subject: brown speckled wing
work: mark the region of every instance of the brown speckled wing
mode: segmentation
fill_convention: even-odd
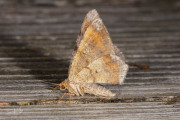
[[[101,83],[116,84],[120,84],[123,82],[127,72],[128,68],[127,64],[125,64],[124,57],[122,53],[114,46],[113,45],[110,37],[109,34],[106,29],[96,10],[91,10],[86,16],[82,26],[81,31],[78,37],[77,42],[73,56],[72,62],[70,66],[68,80],[70,81],[88,83]]]

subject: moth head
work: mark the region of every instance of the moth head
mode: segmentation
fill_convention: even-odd
[[[61,91],[65,91],[68,90],[68,84],[67,80],[64,81],[59,84],[59,87]]]

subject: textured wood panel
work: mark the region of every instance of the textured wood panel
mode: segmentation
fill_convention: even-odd
[[[131,2],[126,4],[119,2],[117,4],[111,3],[111,4],[96,2],[86,3],[92,5],[88,7],[85,3],[81,4],[77,0],[75,4],[78,6],[74,6],[70,2],[63,5],[53,1],[46,0],[46,3],[36,0],[29,4],[27,0],[19,3],[8,1],[0,1],[0,16],[0,106],[7,106],[0,108],[0,119],[51,119],[67,118],[96,119],[107,119],[111,118],[118,119],[178,119],[180,114],[179,110],[180,92],[180,47],[180,9],[178,1],[170,2],[154,2],[149,3],[146,1]],[[130,68],[124,85],[104,85],[109,89],[118,94],[115,98],[111,99],[99,98],[88,95],[81,97],[73,97],[71,106],[53,103],[63,94],[57,90],[51,93],[50,87],[55,86],[44,82],[59,83],[67,77],[69,63],[71,55],[81,24],[86,13],[93,8],[97,9],[107,28],[115,45],[123,51]]]
[[[18,107],[20,106],[10,107],[5,107],[2,109],[0,109],[0,115],[2,116],[0,119],[8,120],[10,119],[14,120],[15,119],[36,119],[40,120],[53,119],[53,120],[60,119],[74,119],[72,120],[81,119],[79,120],[88,119],[102,119],[107,120],[105,119],[122,120],[128,119],[137,120],[142,120],[146,119],[151,120],[165,119],[170,120],[179,120],[180,115],[179,112],[180,112],[179,105],[176,104],[172,105],[165,105],[165,103],[159,102],[150,103],[148,102],[142,102],[138,103],[121,103],[113,104],[115,103],[95,104],[72,104],[69,106],[64,105],[60,104],[56,105],[40,105],[24,106]]]

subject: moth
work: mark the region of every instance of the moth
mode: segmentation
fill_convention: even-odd
[[[116,46],[114,46],[107,30],[100,17],[99,16],[98,12],[94,9],[90,11],[86,15],[79,34],[77,39],[75,48],[74,49],[73,55],[69,69],[69,72],[68,77],[66,80],[59,84],[60,90],[68,90],[68,93],[78,96],[82,96],[86,93],[91,94],[96,96],[111,97],[117,95],[104,87],[97,84],[97,83],[114,84],[122,84],[124,80],[128,70],[128,66],[125,62],[125,59],[123,55]]]

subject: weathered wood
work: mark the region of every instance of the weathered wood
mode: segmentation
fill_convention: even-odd
[[[84,119],[107,119],[111,118],[118,119],[168,119],[178,119],[180,112],[179,105],[180,97],[180,39],[180,21],[180,10],[176,2],[169,3],[147,4],[140,1],[141,5],[133,4],[120,4],[122,3],[107,5],[95,2],[92,6],[81,6],[86,4],[81,4],[76,1],[76,5],[81,5],[75,8],[67,3],[61,7],[52,7],[62,5],[53,3],[47,0],[48,6],[42,6],[41,0],[34,0],[34,3],[23,3],[9,4],[10,1],[4,1],[0,2],[0,88],[0,106],[7,106],[0,108],[0,119],[58,119],[62,118],[75,119],[79,118]],[[118,95],[112,99],[99,98],[88,95],[81,97],[73,97],[70,106],[59,104],[55,104],[54,101],[64,94],[57,90],[52,93],[50,88],[55,86],[44,82],[59,83],[67,77],[69,64],[72,52],[81,24],[86,13],[93,8],[97,8],[108,30],[115,45],[122,50],[126,58],[127,62],[131,65],[124,85],[104,85]],[[11,105],[22,105],[20,107]]]
[[[165,103],[161,102],[145,102],[141,102],[139,103],[120,103],[112,104],[114,103],[96,104],[72,104],[68,106],[60,104],[56,105],[38,105],[24,106],[18,107],[20,106],[8,107],[3,107],[3,109],[0,109],[0,113],[1,119],[6,119],[4,120],[13,119],[36,119],[40,120],[53,119],[74,119],[72,120],[79,119],[110,119],[108,118],[122,120],[126,119],[141,120],[147,119],[154,120],[162,119],[179,120],[180,114],[179,115],[180,110],[178,104],[170,105],[166,105]]]

